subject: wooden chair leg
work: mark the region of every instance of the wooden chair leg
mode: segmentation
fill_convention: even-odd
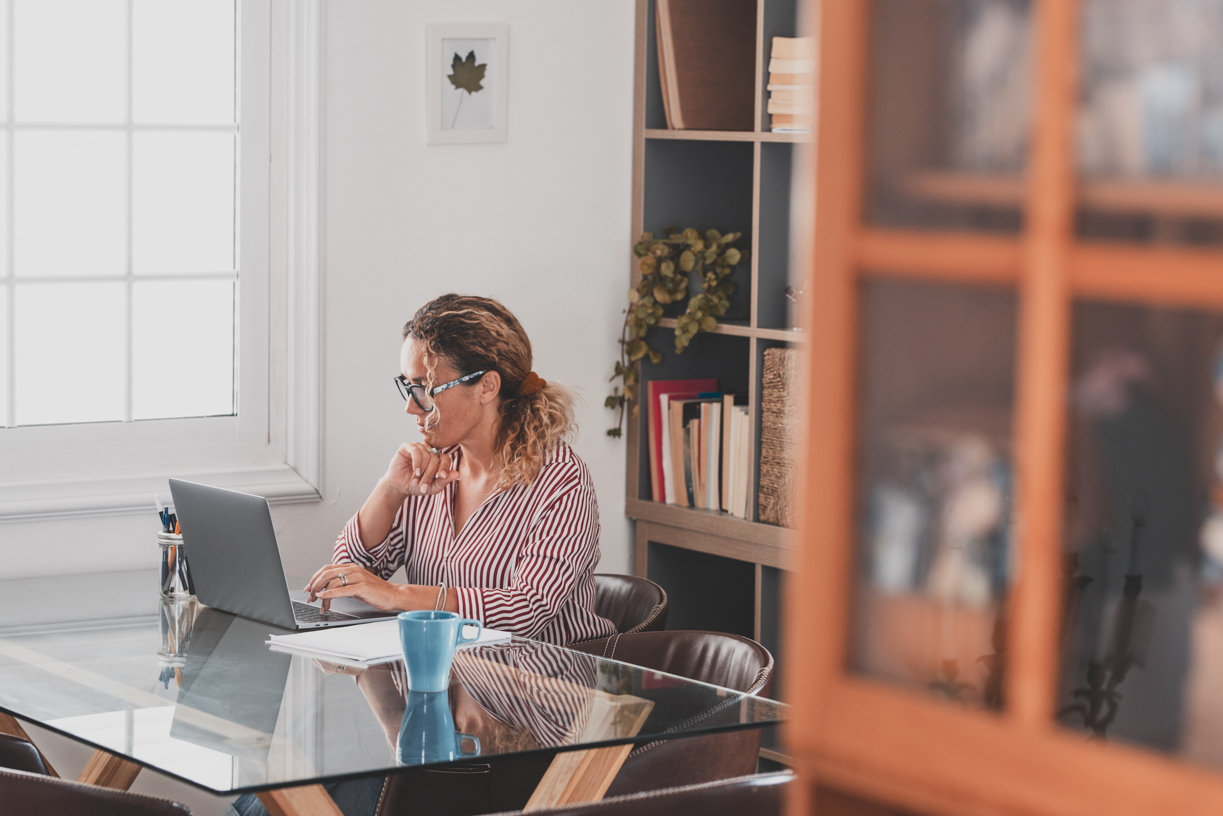
[[[141,769],[140,765],[128,761],[118,756],[102,750],[96,750],[77,779],[78,782],[124,791],[130,789]]]
[[[271,816],[344,816],[321,784],[274,790],[258,793],[257,796]]]
[[[19,721],[10,715],[4,713],[0,713],[0,733],[7,734],[33,743],[24,728],[20,725]],[[57,778],[60,776],[57,773],[39,749],[39,753],[50,775]]]

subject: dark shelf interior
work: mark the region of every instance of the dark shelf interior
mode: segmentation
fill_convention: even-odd
[[[648,578],[664,588],[669,600],[668,630],[697,630],[732,633],[752,639],[754,631],[754,564],[657,543],[649,542]]]
[[[761,148],[761,160],[757,302],[757,323],[759,327],[780,329],[791,328],[785,290],[789,284],[790,266],[791,179],[795,146],[788,143],[762,143]]]
[[[743,235],[734,245],[744,251],[751,247],[753,184],[753,144],[745,142],[731,142],[664,140],[648,140],[645,146],[645,173],[646,187],[643,212],[644,229],[659,235],[666,226],[681,229],[692,227],[702,232],[712,228],[724,233],[739,232]],[[735,289],[730,298],[730,308],[723,317],[728,320],[750,319],[750,264],[745,262],[734,268],[729,277]],[[683,312],[688,301],[685,297],[681,302],[670,304],[663,313],[672,317]],[[689,285],[688,298],[701,292],[701,282],[693,278]]]

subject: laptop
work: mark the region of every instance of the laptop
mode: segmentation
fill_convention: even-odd
[[[333,599],[328,613],[321,610],[321,602],[307,603],[308,593],[289,586],[280,556],[268,504],[264,498],[243,493],[170,478],[169,482],[182,533],[191,575],[198,600],[206,606],[287,629],[309,629],[357,624],[373,620],[395,617],[399,612],[380,610],[354,598]]]

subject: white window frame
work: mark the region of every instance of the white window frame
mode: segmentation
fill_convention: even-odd
[[[323,490],[322,243],[323,0],[241,0],[240,192],[238,406],[237,416],[8,428],[0,429],[0,522],[149,513],[156,502],[169,503],[167,476],[181,477],[266,496],[273,504],[318,501]]]

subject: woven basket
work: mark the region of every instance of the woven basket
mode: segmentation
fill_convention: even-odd
[[[759,499],[758,514],[760,522],[789,527],[797,526],[795,507],[798,452],[803,401],[801,393],[803,358],[801,350],[776,348],[764,351],[763,382],[761,409],[761,457],[759,471]]]

